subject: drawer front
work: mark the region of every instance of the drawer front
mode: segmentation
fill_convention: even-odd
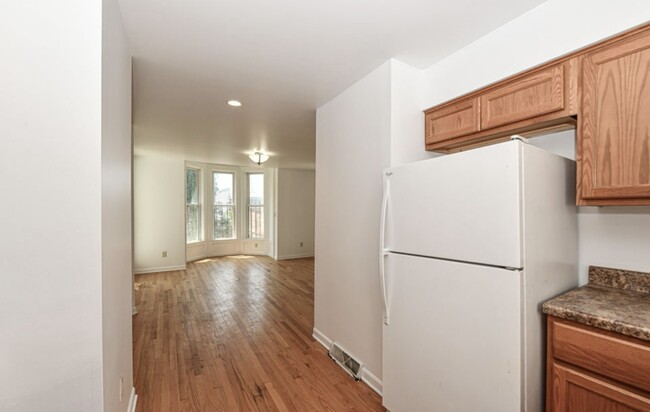
[[[519,121],[564,109],[565,93],[564,65],[558,65],[509,82],[481,96],[481,129],[487,129]]]
[[[437,109],[431,110],[425,113],[426,143],[429,144],[439,142],[473,133],[480,130],[479,107],[479,98],[472,98]]]
[[[650,391],[650,344],[633,341],[620,338],[572,323],[553,320],[552,334],[553,356],[557,359],[573,364],[618,381],[628,384],[646,391]]]

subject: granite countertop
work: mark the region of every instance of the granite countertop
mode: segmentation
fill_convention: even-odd
[[[650,273],[635,272],[591,266],[589,270],[589,283],[544,303],[543,308],[544,313],[599,328],[650,341]]]

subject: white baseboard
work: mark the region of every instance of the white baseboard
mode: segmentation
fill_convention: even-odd
[[[133,387],[132,386],[127,412],[135,412],[136,410],[137,400],[138,396],[135,392],[135,388]]]
[[[378,394],[382,397],[383,386],[383,382],[378,378],[369,370],[364,366],[362,370],[361,377],[362,381],[369,387]],[[331,348],[333,341],[329,338],[323,333],[314,327],[312,337],[318,342],[328,350]]]
[[[361,378],[363,382],[379,395],[382,396],[383,394],[383,382],[378,378],[370,371],[364,367],[362,370]]]
[[[303,258],[314,257],[314,253],[307,253],[303,254],[299,254],[291,255],[279,256],[274,259],[278,260],[286,260]]]
[[[186,270],[186,265],[175,265],[177,266],[173,266],[161,267],[153,268],[141,269],[134,271],[134,274],[142,274],[149,273],[164,272],[171,271]]]
[[[317,329],[313,327],[313,338],[323,346],[329,351],[330,350],[332,345],[332,341],[325,335]]]

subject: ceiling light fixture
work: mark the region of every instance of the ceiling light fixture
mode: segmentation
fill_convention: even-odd
[[[261,152],[255,152],[254,154],[250,154],[249,156],[250,160],[259,165],[260,165],[268,160],[270,156]]]
[[[242,103],[240,101],[236,100],[230,100],[226,102],[228,103],[227,104],[234,107],[238,107],[242,106]]]

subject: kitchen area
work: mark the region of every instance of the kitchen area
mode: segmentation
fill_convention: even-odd
[[[0,412],[82,411],[131,412],[224,411],[511,412],[650,412],[650,0],[495,0],[332,2],[77,0],[67,2],[3,1],[0,22],[3,38],[2,183],[6,199],[2,204],[0,379]]]
[[[327,348],[334,343],[364,365],[357,377],[381,394],[389,411],[650,411],[650,65],[650,25],[645,23],[606,33],[587,18],[582,26],[594,35],[583,43],[559,35],[537,49],[514,49],[522,42],[545,38],[528,32],[532,17],[517,20],[422,72],[392,59],[317,111],[317,221],[315,338]],[[319,207],[330,192],[330,181],[348,172],[364,175],[336,188],[337,193],[363,200],[358,207],[373,205],[372,218],[347,223],[360,230],[380,227],[376,236],[367,237],[368,247],[354,248],[356,238],[340,239],[340,246],[354,249],[354,258],[334,246],[335,235],[318,229],[332,218]],[[347,283],[354,304],[331,306],[337,280]],[[339,160],[353,162],[351,167],[336,171],[327,153],[335,149],[346,151]],[[353,121],[343,113],[356,105],[367,106]],[[498,60],[505,57],[516,59],[518,71]],[[364,151],[371,160],[362,165],[355,157]],[[360,149],[360,140],[376,141]],[[387,127],[376,120],[389,118]],[[541,31],[548,20],[536,24]]]

